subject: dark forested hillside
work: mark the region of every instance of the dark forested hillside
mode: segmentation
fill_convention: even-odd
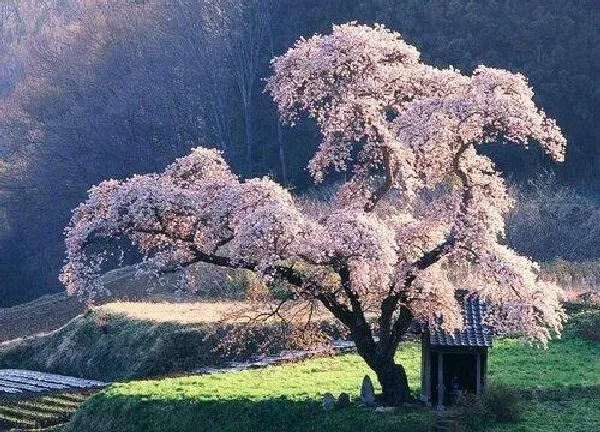
[[[273,104],[263,90],[263,78],[269,74],[269,59],[285,51],[299,36],[329,31],[331,24],[354,20],[366,23],[380,22],[402,33],[409,42],[418,46],[427,62],[470,70],[480,63],[526,73],[536,91],[536,99],[561,126],[569,140],[567,159],[557,174],[561,182],[597,187],[600,170],[600,3],[596,0],[231,0],[30,0],[1,2],[0,13],[0,307],[62,289],[56,277],[63,258],[62,231],[70,216],[70,209],[83,199],[88,188],[102,179],[158,170],[197,144],[219,147],[241,175],[269,175],[300,190],[310,185],[304,166],[318,141],[315,128],[307,121],[293,129],[279,124]],[[519,182],[547,162],[540,154],[532,161],[511,148],[491,147],[501,168]]]

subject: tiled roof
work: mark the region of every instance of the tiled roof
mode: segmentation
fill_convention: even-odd
[[[432,346],[445,347],[491,347],[492,343],[492,335],[490,330],[483,322],[483,317],[486,312],[486,305],[475,296],[467,296],[463,302],[463,308],[462,312],[464,320],[464,328],[460,331],[456,330],[453,334],[448,333],[439,326],[436,329],[430,330],[430,343]]]

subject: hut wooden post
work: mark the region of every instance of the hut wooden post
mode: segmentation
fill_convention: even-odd
[[[444,392],[443,367],[443,355],[441,351],[438,351],[437,373],[438,375],[437,384],[438,382],[437,389],[437,407],[439,410],[443,409],[444,397]]]
[[[431,405],[432,394],[431,383],[431,355],[429,343],[427,336],[426,338],[427,332],[423,336],[422,346],[421,367],[421,400],[429,406]]]
[[[481,394],[482,390],[482,382],[481,378],[482,364],[482,359],[483,353],[479,352],[476,355],[476,393],[477,395]]]

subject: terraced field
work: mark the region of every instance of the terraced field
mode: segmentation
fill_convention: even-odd
[[[14,428],[26,430],[37,430],[50,428],[67,422],[80,405],[97,390],[106,387],[106,383],[78,378],[25,370],[5,369],[0,371],[0,431]]]
[[[80,391],[82,392],[50,394],[41,396],[33,395],[25,398],[0,400],[0,430],[9,430],[13,428],[28,430],[53,430],[55,426],[65,424],[84,401],[92,395],[93,391]]]

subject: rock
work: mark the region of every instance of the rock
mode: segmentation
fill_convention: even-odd
[[[365,375],[363,379],[360,394],[360,398],[363,405],[368,407],[372,407],[376,405],[374,389],[372,382],[369,376]]]
[[[332,411],[335,407],[335,400],[334,396],[330,393],[325,393],[323,396],[322,406],[325,411]]]
[[[396,408],[394,407],[388,407],[380,406],[375,409],[376,412],[387,413],[395,411]]]
[[[341,409],[342,408],[349,406],[351,402],[350,397],[347,393],[343,392],[339,395],[338,401],[338,405]]]

